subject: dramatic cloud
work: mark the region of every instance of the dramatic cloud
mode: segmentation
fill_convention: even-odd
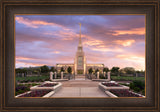
[[[116,40],[115,43],[125,46],[125,47],[130,46],[136,41],[134,40]]]
[[[36,28],[37,28],[41,25],[45,25],[59,27],[64,27],[60,25],[55,23],[51,23],[43,21],[38,20],[36,21],[32,20],[34,21],[27,19],[26,19],[22,17],[15,17],[15,20],[19,23],[23,24],[29,27]]]
[[[130,34],[143,35],[145,35],[145,28],[144,27],[142,28],[136,28],[129,30],[119,30],[115,31],[116,33],[112,35],[117,35],[115,36],[119,35]]]
[[[79,38],[79,26],[78,22],[82,24],[82,42],[84,51],[87,59],[87,63],[104,63],[107,67],[111,68],[114,66],[118,66],[121,68],[129,66],[129,67],[133,67],[136,69],[144,70],[145,68],[145,16],[143,15],[91,15],[45,15],[18,15],[15,17],[16,31],[16,67],[40,66],[45,65],[55,66],[57,62],[58,63],[73,63],[77,49]]]

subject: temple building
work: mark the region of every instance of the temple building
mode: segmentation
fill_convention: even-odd
[[[81,23],[80,26],[80,31],[79,42],[76,54],[74,61],[74,63],[57,63],[56,66],[57,71],[60,71],[62,66],[63,68],[67,73],[67,68],[70,67],[72,68],[72,74],[76,74],[74,75],[81,74],[87,74],[89,69],[92,68],[93,70],[94,71],[98,69],[100,72],[103,72],[104,64],[87,64],[86,61],[85,52],[84,54],[81,38]]]

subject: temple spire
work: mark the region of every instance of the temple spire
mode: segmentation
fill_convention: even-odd
[[[81,46],[82,45],[81,40],[81,23],[79,23],[80,27],[80,33],[79,42],[79,46]]]

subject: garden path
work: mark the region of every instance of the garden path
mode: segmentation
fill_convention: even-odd
[[[62,88],[52,96],[50,97],[108,97],[105,93],[98,88],[98,84],[99,82],[88,80],[72,80],[68,81],[62,82]]]

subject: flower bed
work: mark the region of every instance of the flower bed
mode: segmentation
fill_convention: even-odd
[[[31,91],[40,90],[52,90],[56,91],[60,89],[62,84],[59,82],[53,82],[48,81],[44,82],[44,84],[36,86],[31,87],[30,89]]]
[[[128,90],[124,90],[120,89],[119,90],[117,89],[115,90],[111,90],[109,91],[119,97],[141,97],[143,96],[132,92]]]
[[[31,87],[30,88],[28,91],[29,92],[24,91],[19,94],[20,95],[16,94],[17,96],[15,97],[50,97],[56,92],[61,89],[62,84],[59,82],[53,82],[47,81],[42,84],[43,85],[38,85]],[[20,89],[21,91],[21,89],[25,89],[25,87],[21,87],[21,88],[20,87],[18,88],[15,89],[19,89],[20,88]]]
[[[24,85],[19,85],[14,89],[16,90],[15,93],[16,95],[21,94],[25,92],[30,90],[30,88]]]
[[[114,87],[112,86],[116,87],[120,87],[122,86],[116,83],[112,83],[102,82],[102,84],[108,87]]]
[[[42,85],[37,86],[40,87],[52,87],[57,85],[57,83],[46,83]]]
[[[47,94],[53,90],[35,90],[37,91],[32,91],[28,93],[18,96],[19,97],[41,97]]]
[[[24,90],[28,87],[22,85],[21,86],[17,86],[16,89],[16,91],[23,90]]]

